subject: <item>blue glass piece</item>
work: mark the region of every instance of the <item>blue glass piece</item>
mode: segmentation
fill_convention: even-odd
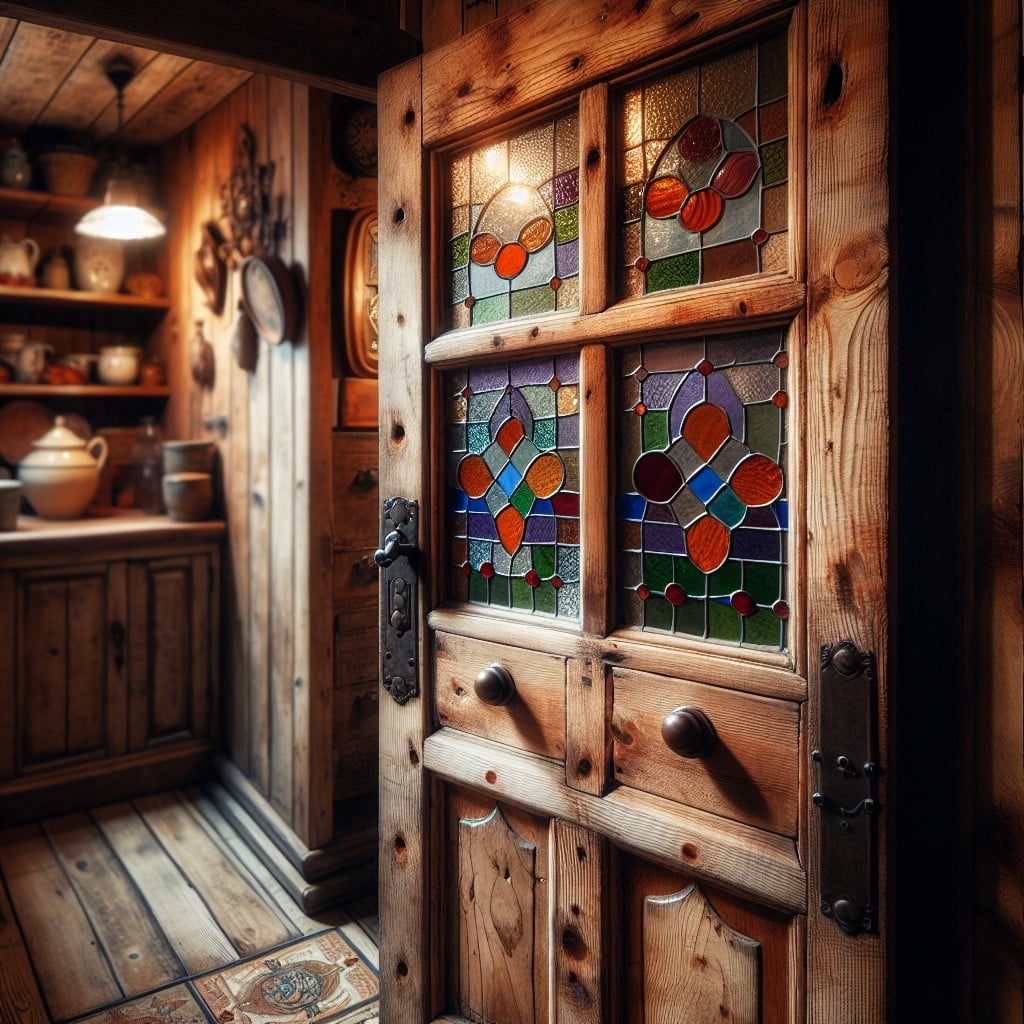
[[[507,495],[511,495],[516,489],[523,478],[519,471],[509,462],[498,475],[497,480]]]
[[[647,504],[646,500],[638,494],[633,493],[619,494],[618,502],[619,518],[628,521],[642,521]]]
[[[534,506],[533,515],[543,515],[550,516],[554,514],[551,502],[549,499],[538,499]]]
[[[449,510],[454,513],[459,513],[467,511],[468,503],[468,496],[463,490],[454,488],[449,488],[449,500],[448,504]]]
[[[718,520],[731,529],[737,527],[744,519],[746,512],[746,507],[731,488],[727,486],[721,490],[708,506],[708,511]]]
[[[688,481],[688,485],[695,494],[705,503],[709,502],[724,484],[715,472],[706,466]]]
[[[467,510],[472,513],[477,512],[484,513],[488,512],[488,507],[486,502],[483,497],[479,498],[469,498],[467,504]]]
[[[775,512],[780,526],[784,531],[788,529],[788,499],[781,499],[771,506]]]

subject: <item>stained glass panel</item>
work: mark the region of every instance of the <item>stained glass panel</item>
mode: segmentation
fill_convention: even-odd
[[[787,202],[788,151],[787,52],[784,32],[729,54],[632,89],[622,97],[622,120],[619,153],[620,295],[627,297],[784,269],[788,263],[786,237],[788,229]]]
[[[620,453],[618,515],[622,617],[624,624],[726,642],[785,650],[788,617],[786,539],[788,527],[786,389],[788,358],[781,329],[642,346],[621,352],[619,365]]]
[[[458,370],[445,375],[448,409],[448,507],[453,568],[451,590],[456,600],[573,619],[580,617],[579,500],[579,382],[578,355]]]
[[[572,113],[454,158],[449,165],[447,205],[448,291],[451,327],[463,327],[578,307],[579,237],[579,139],[577,114]]]

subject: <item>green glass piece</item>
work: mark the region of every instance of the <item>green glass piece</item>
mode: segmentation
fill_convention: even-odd
[[[470,423],[468,427],[467,435],[468,451],[478,454],[482,452],[489,446],[490,442],[489,426],[485,423]]]
[[[778,648],[780,637],[780,622],[769,609],[761,608],[743,620],[743,641],[748,644]]]
[[[527,517],[532,509],[535,498],[532,490],[524,479],[519,485],[513,493],[510,500],[513,507],[517,509],[524,519]]]
[[[708,637],[714,639],[738,643],[741,639],[741,617],[728,605],[713,601],[708,601]]]
[[[511,316],[516,317],[530,315],[535,315],[555,311],[556,293],[548,284],[511,292]]]
[[[555,547],[550,545],[535,545],[533,548],[533,567],[543,579],[549,579],[554,574],[555,568]]]
[[[786,180],[788,175],[788,141],[784,138],[760,147],[763,170],[763,180],[765,185],[771,185]]]
[[[651,590],[663,592],[669,583],[673,582],[673,575],[672,556],[652,554],[644,557],[644,581]]]
[[[652,594],[644,603],[644,626],[648,628],[669,631],[673,630],[673,607],[667,600],[662,597]]]
[[[675,557],[674,564],[675,580],[681,585],[689,597],[705,597],[707,592],[708,578],[688,557]]]
[[[778,460],[780,448],[780,436],[782,412],[769,402],[746,406],[746,428],[747,434],[745,441],[751,452],[763,454],[774,460]]]
[[[660,450],[667,448],[669,439],[668,414],[667,410],[649,410],[642,418],[643,444],[643,451]]]
[[[556,611],[556,590],[548,580],[541,583],[538,587],[534,588],[534,607],[536,611],[554,615]]]
[[[554,215],[556,242],[566,242],[578,237],[579,231],[579,217],[578,202],[556,210]]]
[[[651,263],[646,276],[646,289],[648,293],[688,286],[699,282],[699,252],[692,251]]]
[[[512,607],[520,610],[533,611],[533,606],[534,590],[523,578],[513,578],[511,581],[511,597]]]
[[[743,589],[750,593],[759,605],[769,606],[781,597],[780,587],[781,567],[777,565],[754,563],[746,563],[744,570],[744,580]]]
[[[557,396],[548,384],[523,386],[518,389],[526,401],[535,419],[554,417],[557,413]]]
[[[455,269],[467,266],[469,259],[469,237],[468,233],[463,233],[450,240],[449,246],[450,250],[450,268]]]
[[[485,604],[489,604],[489,592],[488,581],[480,573],[474,572],[468,577],[469,589],[469,600],[473,602]]]
[[[506,608],[510,607],[510,597],[509,578],[496,575],[490,581],[490,602],[491,606]]]
[[[508,318],[509,314],[509,299],[505,293],[476,300],[471,309],[471,321],[473,325],[492,322]]]
[[[556,428],[554,419],[539,419],[534,421],[534,432],[533,441],[537,448],[543,450],[550,449],[555,446],[555,440]]]
[[[705,638],[705,618],[706,602],[701,599],[689,599],[675,609],[675,621],[674,628],[675,632],[683,633],[700,638]]]
[[[742,567],[739,562],[727,561],[720,569],[710,575],[708,582],[708,596],[727,597],[736,591],[742,589]]]

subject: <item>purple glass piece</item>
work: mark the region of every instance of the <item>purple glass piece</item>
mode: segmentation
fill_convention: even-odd
[[[578,185],[578,168],[574,168],[555,177],[553,181],[554,191],[554,204],[555,208],[569,205],[577,201],[579,196]]]
[[[648,503],[645,517],[647,521],[653,522],[676,523],[674,512],[669,504],[662,504]]]
[[[531,515],[526,522],[523,539],[523,543],[530,544],[552,544],[556,542],[557,536],[557,521],[554,517]]]
[[[556,375],[562,384],[578,383],[579,379],[579,363],[578,354],[567,355],[556,357]]]
[[[579,271],[579,254],[578,239],[567,242],[561,243],[556,246],[556,276],[563,279],[575,276]]]
[[[728,416],[733,436],[738,438],[743,436],[743,406],[729,382],[723,374],[714,372],[707,379],[709,400],[724,410]]]
[[[674,440],[681,436],[682,423],[685,416],[692,406],[703,401],[705,397],[704,384],[704,377],[698,372],[694,371],[689,373],[673,399],[669,412],[669,439]]]
[[[735,559],[747,559],[777,563],[781,563],[781,555],[780,534],[769,530],[750,529],[740,528],[732,532],[732,544],[731,557]]]
[[[557,435],[556,446],[560,448],[578,447],[580,434],[579,427],[579,414],[575,414],[557,418]]]
[[[489,514],[475,513],[470,513],[468,517],[468,538],[475,539],[496,541],[499,539],[493,517]]]
[[[775,515],[770,506],[749,508],[743,522],[743,526],[748,527],[759,527],[773,529],[779,529],[779,524]]]
[[[532,384],[544,384],[549,382],[555,374],[554,366],[550,358],[536,359],[521,363],[513,363],[509,365],[509,371],[510,381],[513,386],[517,386]]]
[[[473,392],[490,391],[505,387],[508,381],[508,370],[505,365],[499,366],[481,366],[469,368],[469,385]]]
[[[682,555],[684,551],[684,531],[678,525],[655,523],[648,521],[643,526],[644,551],[677,554]]]

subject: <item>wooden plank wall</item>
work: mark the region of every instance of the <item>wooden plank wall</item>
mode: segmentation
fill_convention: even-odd
[[[525,5],[529,0],[431,0],[423,4],[423,16],[421,37],[424,51],[438,47],[495,19],[504,16]]]
[[[225,565],[225,674],[223,678],[225,742],[231,757],[307,846],[322,846],[332,834],[330,785],[311,783],[310,772],[329,781],[329,772],[318,771],[310,752],[329,752],[331,675],[329,617],[310,620],[310,609],[330,607],[329,575],[315,565],[325,535],[329,541],[329,488],[318,468],[330,462],[330,352],[321,335],[311,346],[307,315],[295,343],[273,347],[261,340],[257,366],[251,374],[238,367],[229,347],[239,296],[238,272],[229,272],[223,312],[214,316],[193,276],[194,254],[200,242],[202,224],[220,214],[220,187],[238,161],[239,126],[247,123],[254,132],[258,162],[274,162],[272,208],[284,223],[278,254],[298,271],[304,295],[310,276],[310,196],[309,88],[257,74],[162,152],[163,188],[172,214],[167,249],[166,275],[172,306],[159,338],[172,391],[165,418],[166,438],[213,438],[219,451],[218,492],[228,531]],[[215,380],[210,388],[199,388],[190,377],[189,357],[197,321],[215,353]],[[313,295],[314,304],[328,302],[327,294]]]

